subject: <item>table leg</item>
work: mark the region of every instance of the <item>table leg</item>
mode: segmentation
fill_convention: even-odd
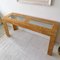
[[[10,37],[9,31],[8,28],[7,23],[3,21],[3,25],[5,32],[8,37]]]
[[[51,36],[50,39],[48,50],[48,55],[52,55],[53,49],[55,44],[56,38],[56,36]]]
[[[16,30],[18,30],[18,27],[15,25],[13,25],[13,29]]]

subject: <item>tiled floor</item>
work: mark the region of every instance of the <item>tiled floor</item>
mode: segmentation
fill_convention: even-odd
[[[7,37],[5,34],[4,36],[0,38],[0,60],[60,60],[60,57],[57,53],[57,45],[55,46],[54,51],[54,55],[52,56],[47,55],[47,51],[48,47],[49,39],[43,37],[43,36],[35,34],[33,34],[29,32],[22,30],[18,30],[16,31],[10,31],[12,36],[11,37]]]

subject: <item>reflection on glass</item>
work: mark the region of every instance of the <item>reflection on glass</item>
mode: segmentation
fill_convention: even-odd
[[[11,15],[8,17],[15,19],[22,21],[25,20],[24,16],[19,16]]]
[[[29,23],[32,24],[33,24],[43,27],[50,29],[52,29],[53,25],[45,23],[38,21],[30,20]]]

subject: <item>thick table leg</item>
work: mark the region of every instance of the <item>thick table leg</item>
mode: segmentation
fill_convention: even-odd
[[[56,36],[51,36],[50,39],[48,50],[48,55],[52,55],[53,49],[55,44],[56,38]]]
[[[13,25],[13,29],[16,30],[18,30],[18,27],[15,25]]]
[[[3,26],[6,34],[9,38],[10,36],[7,24],[6,22],[3,22]]]

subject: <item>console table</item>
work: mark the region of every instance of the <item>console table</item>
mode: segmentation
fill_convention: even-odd
[[[7,36],[10,36],[8,28],[7,23],[11,23],[13,26],[14,30],[15,30],[19,29],[16,27],[18,26],[29,29],[33,31],[34,31],[45,34],[51,37],[50,38],[48,49],[48,55],[52,55],[53,50],[56,39],[58,28],[59,26],[57,22],[45,19],[34,17],[21,14],[16,13],[12,13],[10,14],[6,15],[8,16],[3,17],[3,25]]]

